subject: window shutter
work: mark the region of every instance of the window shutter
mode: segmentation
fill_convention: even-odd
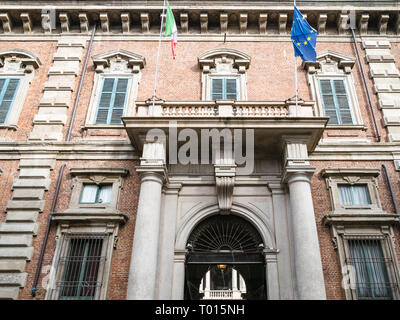
[[[113,124],[120,124],[121,122],[121,116],[123,115],[125,104],[126,96],[128,85],[128,83],[129,79],[123,78],[119,78],[118,81],[116,88],[115,96],[112,111],[110,123]]]
[[[6,79],[0,79],[0,123],[5,123],[6,120],[11,107],[16,95],[16,92],[18,88],[20,81],[20,79],[10,78]]]
[[[223,99],[223,79],[212,79],[211,96],[211,100],[219,100]]]
[[[330,117],[329,122],[329,124],[339,124],[335,105],[334,96],[330,80],[320,80],[320,86],[323,103],[324,115]]]
[[[339,112],[340,112],[341,124],[353,124],[350,107],[349,105],[348,98],[344,82],[344,80],[333,80],[336,96]]]
[[[113,78],[105,78],[103,81],[103,86],[98,108],[96,120],[95,124],[106,124],[107,122],[109,110],[111,105],[113,89],[114,87],[114,83],[115,79]]]
[[[225,85],[226,91],[226,99],[238,100],[237,99],[237,79],[225,79],[226,81],[226,87]]]

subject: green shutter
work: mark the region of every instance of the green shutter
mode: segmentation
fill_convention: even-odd
[[[96,120],[95,124],[121,124],[121,116],[123,115],[125,106],[128,86],[129,79],[125,78],[105,78],[103,82],[103,86],[99,103],[97,113]]]
[[[228,78],[224,80],[226,81],[226,85],[225,87],[226,89],[226,99],[237,100],[237,79]]]
[[[349,105],[348,98],[345,86],[344,80],[333,80],[336,96],[337,102],[337,106],[339,110],[341,120],[341,124],[353,124],[350,107]]]
[[[223,99],[223,79],[212,79],[211,96],[211,100],[219,100]]]
[[[110,123],[113,124],[120,124],[121,122],[121,116],[123,115],[128,85],[128,79],[124,78],[122,79],[118,79],[118,82],[116,88],[114,102],[112,110]]]
[[[330,117],[329,122],[329,124],[338,124],[338,120],[334,99],[334,94],[332,89],[331,82],[330,80],[320,80],[320,86],[323,104],[324,114],[325,116]]]
[[[11,108],[16,95],[16,93],[20,83],[20,79],[16,78],[4,78],[0,79],[0,123],[5,123]]]
[[[330,117],[329,124],[353,124],[351,112],[344,80],[340,79],[323,79],[319,80],[322,99],[323,103],[324,115]]]

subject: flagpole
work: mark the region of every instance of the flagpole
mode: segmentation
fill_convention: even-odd
[[[295,54],[294,55],[294,65],[295,83],[295,94],[296,108],[295,106],[296,112],[296,118],[298,115],[298,84],[297,67],[297,58]],[[296,0],[294,0],[294,8],[296,5]],[[293,18],[294,20],[294,17]]]
[[[157,85],[159,66],[160,51],[161,47],[162,31],[164,21],[164,17],[166,0],[164,0],[163,3],[163,8],[161,18],[160,34],[159,39],[157,56],[156,65],[156,69],[154,82],[153,101],[153,110],[154,110],[157,87]]]

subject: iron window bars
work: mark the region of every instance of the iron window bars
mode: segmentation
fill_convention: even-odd
[[[65,300],[94,300],[99,298],[100,290],[102,285],[104,266],[105,266],[107,245],[108,239],[108,234],[98,233],[94,234],[86,233],[76,233],[72,234],[65,234],[62,239],[58,269],[58,275],[56,283],[56,299]]]

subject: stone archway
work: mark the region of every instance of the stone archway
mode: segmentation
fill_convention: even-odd
[[[265,262],[263,253],[264,245],[263,240],[255,227],[247,220],[235,215],[223,215],[217,214],[209,217],[198,223],[189,236],[187,243],[188,252],[186,256],[185,267],[185,299],[195,300],[202,299],[267,299],[267,292]],[[239,274],[243,279],[246,290],[241,290],[237,282]],[[214,283],[220,279],[227,279],[223,288]]]

